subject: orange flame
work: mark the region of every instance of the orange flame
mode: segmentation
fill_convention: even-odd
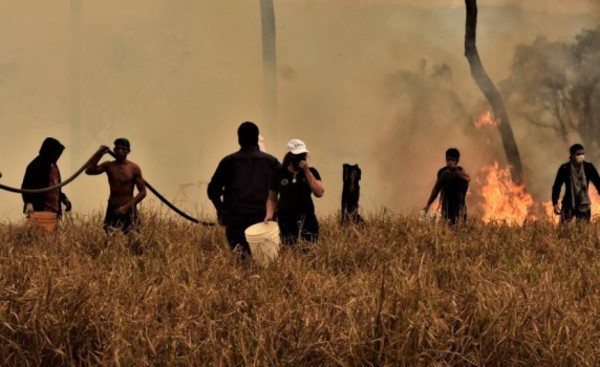
[[[517,185],[511,180],[510,167],[500,168],[496,161],[493,165],[482,168],[482,171],[486,172],[486,178],[481,190],[483,198],[483,214],[482,218],[485,223],[496,220],[505,221],[509,224],[514,225],[520,225],[529,217],[534,205],[534,201],[530,194],[525,191],[524,185]]]
[[[478,128],[485,126],[498,127],[501,123],[500,119],[493,119],[492,115],[490,111],[486,111],[488,112],[483,113],[478,119],[474,121],[474,125]]]

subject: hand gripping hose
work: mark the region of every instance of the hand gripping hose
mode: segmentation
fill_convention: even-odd
[[[67,185],[80,175],[89,165],[92,161],[95,155],[99,153],[102,150],[100,149],[92,155],[72,176],[67,179],[56,185],[44,188],[36,189],[23,189],[11,187],[0,184],[0,189],[11,192],[16,193],[20,193],[35,194],[48,192],[62,187]]]
[[[96,154],[97,154],[104,149],[100,148],[71,176],[67,179],[56,185],[39,189],[24,189],[16,188],[0,184],[0,189],[15,193],[22,193],[35,194],[48,192],[65,186],[72,182],[76,178],[90,165]],[[166,205],[171,209],[184,218],[193,222],[207,226],[214,226],[214,222],[201,221],[187,214],[176,207],[163,196],[146,181],[145,184],[152,193],[156,196]],[[115,158],[115,154],[111,151],[107,152]]]

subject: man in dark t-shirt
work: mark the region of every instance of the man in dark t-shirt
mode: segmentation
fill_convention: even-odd
[[[460,156],[460,152],[455,148],[451,148],[446,151],[446,167],[441,168],[438,172],[436,182],[433,188],[429,199],[424,209],[426,213],[432,204],[436,199],[438,195],[441,195],[441,209],[442,217],[452,225],[456,225],[457,219],[466,220],[467,216],[466,204],[465,199],[470,177],[462,167],[458,166]]]
[[[260,151],[258,146],[259,138],[259,129],[253,122],[243,122],[238,129],[238,139],[241,149],[237,152],[229,155],[221,160],[208,186],[207,193],[217,212],[217,216],[220,224],[225,225],[227,240],[232,250],[239,249],[243,256],[250,255],[250,250],[244,232],[249,226],[263,221],[266,210],[265,204],[267,199],[270,182],[274,173],[280,166],[278,160],[271,155]]]

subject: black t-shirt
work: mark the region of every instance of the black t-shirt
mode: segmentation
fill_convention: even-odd
[[[269,187],[274,173],[282,166],[275,157],[260,151],[256,147],[243,149],[222,159],[217,168],[208,186],[208,196],[215,206],[226,211],[228,215],[260,215],[265,213]]]
[[[279,193],[277,212],[282,214],[293,215],[313,214],[315,210],[311,195],[312,193],[309,184],[303,171],[299,171],[294,180],[294,174],[284,167],[282,167],[274,173],[269,190]],[[317,170],[311,167],[310,170],[317,180],[322,180]]]
[[[459,205],[465,205],[465,198],[468,187],[468,183],[463,180],[453,173],[447,166],[438,171],[438,178],[441,189],[442,204]],[[457,171],[463,171],[462,167],[457,167]]]

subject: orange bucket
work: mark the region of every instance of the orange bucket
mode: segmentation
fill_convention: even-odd
[[[29,216],[29,222],[35,226],[42,228],[46,232],[50,233],[55,232],[58,224],[58,218],[56,213],[50,212],[41,212],[32,212]]]

